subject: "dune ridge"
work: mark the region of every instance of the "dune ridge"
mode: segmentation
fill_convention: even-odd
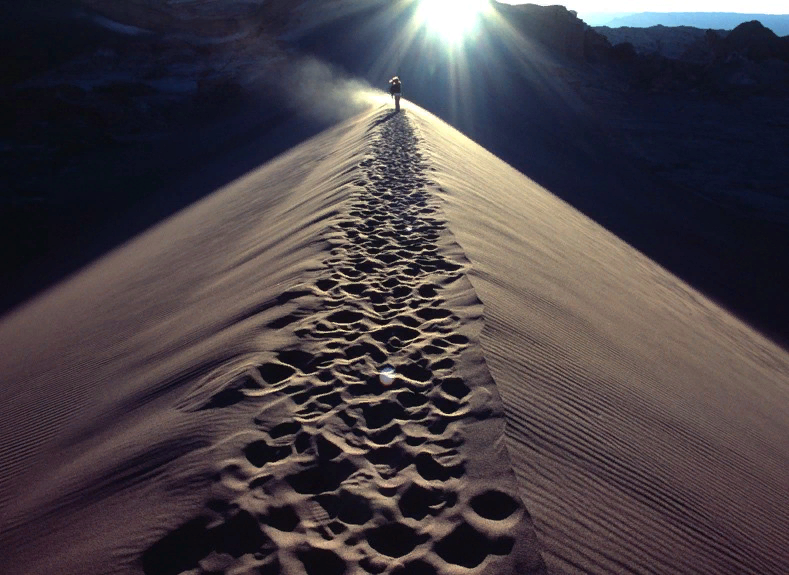
[[[224,409],[249,403],[261,409],[248,431],[235,433],[221,446],[226,455],[205,512],[166,535],[144,552],[142,565],[146,575],[166,575],[209,564],[227,569],[237,560],[249,567],[273,572],[342,573],[362,569],[376,573],[449,573],[460,567],[488,573],[527,573],[543,571],[532,528],[520,500],[503,443],[503,411],[479,352],[469,345],[477,334],[479,304],[465,275],[460,253],[449,259],[440,252],[443,225],[429,196],[428,181],[415,138],[404,113],[379,117],[370,128],[372,146],[346,215],[327,234],[331,250],[316,283],[290,294],[297,310],[267,324],[272,330],[292,329],[299,340],[277,352],[274,360],[210,384],[213,392],[188,406],[193,411]],[[394,382],[379,379],[379,373],[385,365],[394,368]]]
[[[508,443],[524,501],[534,516],[543,555],[551,573],[789,573],[789,561],[783,551],[789,543],[789,483],[784,472],[789,466],[789,354],[716,304],[554,196],[425,112],[415,119],[434,167],[449,228],[471,263],[469,278],[485,307],[481,346],[506,408]]]
[[[161,294],[150,294],[157,317],[133,331],[120,347],[142,345],[138,354],[112,355],[145,379],[126,395],[104,405],[106,413],[72,429],[67,442],[41,447],[44,454],[60,449],[79,454],[76,462],[46,460],[57,477],[42,492],[7,506],[17,521],[5,526],[0,539],[27,573],[42,569],[29,533],[45,531],[41,521],[69,532],[68,521],[83,513],[107,523],[107,501],[133,519],[125,531],[116,526],[103,536],[113,555],[85,563],[85,545],[56,550],[44,563],[72,572],[140,572],[150,575],[190,572],[323,573],[544,573],[531,520],[521,501],[504,440],[503,407],[478,346],[482,309],[466,276],[468,263],[448,232],[432,196],[428,167],[407,115],[381,111],[350,122],[291,153],[148,234],[95,267],[103,279],[111,262],[150,261],[180,253],[188,271],[170,268],[168,276],[193,285],[169,302],[188,315],[171,317]],[[321,156],[291,184],[305,191],[301,199],[293,192],[279,205],[268,197],[271,222],[296,211],[286,222],[294,235],[261,232],[248,214],[251,182],[284,187],[276,178],[317,150]],[[278,258],[289,283],[247,275]],[[222,302],[218,297],[246,284],[251,301]],[[214,214],[213,234],[191,233]],[[158,511],[138,505],[137,516],[128,506],[143,495]],[[385,365],[395,369],[392,383],[378,378]],[[156,290],[157,280],[138,278],[140,289]],[[121,443],[128,447],[106,461],[107,451]],[[184,279],[202,257],[203,271]],[[104,456],[100,473],[89,468]],[[187,233],[181,246],[177,241],[179,229]],[[206,256],[216,248],[224,257]],[[187,316],[199,309],[200,319]]]
[[[425,111],[407,102],[401,115],[379,108],[348,120],[284,154],[139,237],[0,321],[0,554],[15,573],[398,573],[789,573],[785,550],[789,545],[789,398],[787,353],[577,211]],[[387,365],[395,369],[393,382],[378,377]]]

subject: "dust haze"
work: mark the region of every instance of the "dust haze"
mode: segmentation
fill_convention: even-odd
[[[334,122],[344,120],[373,106],[380,105],[388,101],[388,96],[383,90],[377,89],[364,80],[352,77],[343,70],[311,57],[282,59],[270,68],[277,97],[281,100],[287,109],[305,115],[322,122]]]

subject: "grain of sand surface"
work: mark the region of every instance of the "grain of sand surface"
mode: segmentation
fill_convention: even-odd
[[[787,354],[521,174],[416,106],[402,112],[375,109],[324,132],[140,236],[11,314],[0,322],[0,549],[5,573],[236,573],[339,574],[658,573],[789,573],[789,481],[789,402]],[[389,366],[394,380],[378,377]]]

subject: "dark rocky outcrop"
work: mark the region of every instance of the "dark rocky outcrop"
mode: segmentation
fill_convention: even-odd
[[[789,91],[789,37],[779,37],[757,21],[740,24],[733,31],[703,30],[687,27],[671,28],[660,26],[642,29],[631,28],[621,29],[595,28],[608,36],[614,45],[608,52],[610,61],[621,67],[629,83],[634,87],[650,91],[685,91],[711,93],[722,95],[747,94],[781,94]]]
[[[593,60],[599,58],[609,47],[609,43],[604,37],[578,18],[577,13],[562,6],[540,6],[529,4],[511,6],[497,3],[497,8],[517,30],[529,38],[538,41],[552,50],[575,60]]]
[[[631,27],[639,29],[645,29],[659,25],[670,28],[689,26],[699,29],[730,30],[745,22],[758,20],[780,36],[789,35],[789,15],[764,14],[754,13],[708,12],[643,12],[618,17],[599,24],[614,27]]]
[[[757,21],[751,21],[739,25],[732,30],[715,30],[695,28],[687,26],[668,27],[660,25],[644,28],[620,27],[622,28],[595,27],[594,30],[605,36],[612,45],[630,44],[636,53],[642,55],[657,56],[694,63],[709,64],[715,61],[741,57],[754,62],[764,62],[771,59],[789,61],[789,37],[780,37]]]
[[[253,75],[277,58],[280,50],[266,29],[281,30],[283,2],[193,2],[163,3],[140,0],[119,3],[96,0],[31,0],[0,6],[0,147],[0,243],[15,247],[4,252],[0,265],[10,284],[0,309],[16,300],[10,279],[31,271],[42,258],[52,258],[68,266],[83,263],[62,252],[64,248],[90,238],[110,221],[123,220],[132,207],[148,202],[156,189],[193,169],[200,156],[221,150],[226,141],[236,141],[253,128],[251,122],[235,122],[208,138],[211,123],[247,106],[256,106],[254,126],[274,125],[281,117],[269,82],[259,80]],[[162,201],[168,211],[180,207],[175,200]],[[41,268],[53,268],[51,262]]]
[[[754,62],[764,62],[770,59],[774,59],[789,62],[789,36],[779,37],[771,30],[765,27],[758,21],[751,21],[738,26],[716,44],[716,50],[718,58],[728,58],[734,54],[738,54]]]
[[[604,36],[613,45],[627,43],[631,44],[636,52],[640,54],[662,56],[667,58],[687,60],[686,53],[690,49],[706,45],[707,30],[686,26],[669,27],[659,25],[646,28],[640,28],[626,27],[612,28],[605,26],[594,27],[593,30]],[[716,30],[717,37],[724,37],[728,32],[724,30]]]

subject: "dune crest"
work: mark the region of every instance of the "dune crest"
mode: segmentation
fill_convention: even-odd
[[[341,574],[362,569],[377,573],[448,573],[460,566],[482,573],[529,573],[543,570],[533,531],[520,500],[503,441],[503,410],[476,344],[480,306],[464,273],[464,261],[446,244],[445,227],[428,187],[425,164],[406,114],[387,114],[370,127],[371,151],[359,166],[363,174],[354,181],[350,206],[327,234],[331,250],[315,283],[291,294],[296,310],[267,324],[270,328],[295,332],[297,341],[278,352],[273,360],[212,384],[213,393],[190,407],[194,410],[212,410],[249,405],[261,410],[247,426],[221,441],[222,464],[205,511],[147,548],[142,560],[145,575],[168,575],[211,564],[227,568],[239,562],[254,570]],[[378,377],[387,365],[394,368],[394,380]]]
[[[788,540],[789,356],[781,349],[577,211],[425,111],[408,104],[400,115],[381,107],[351,119],[284,154],[130,242],[0,321],[0,518],[0,554],[16,573],[134,573],[146,575],[229,572],[334,574],[544,573],[786,573]]]
[[[147,575],[174,575],[185,572],[352,573],[363,571],[377,573],[544,573],[530,516],[523,506],[504,442],[504,410],[478,345],[483,309],[466,275],[469,264],[447,230],[432,190],[427,164],[407,114],[382,111],[333,131],[358,143],[340,172],[332,163],[333,176],[318,166],[302,180],[344,190],[341,195],[327,196],[311,230],[321,240],[306,272],[294,273],[290,288],[244,311],[224,309],[204,310],[226,326],[213,336],[201,325],[205,340],[193,342],[204,351],[198,362],[193,357],[172,376],[152,382],[109,410],[123,421],[122,410],[140,411],[141,420],[160,425],[143,436],[113,432],[120,422],[104,416],[69,440],[76,452],[104,433],[137,442],[135,474],[140,480],[123,482],[111,493],[97,491],[89,472],[71,487],[75,507],[92,507],[80,497],[121,498],[135,491],[169,490],[157,519],[137,517],[137,540],[145,544],[138,557],[127,551],[126,565]],[[295,245],[284,251],[276,243],[269,254],[252,247],[247,255],[227,253],[216,261],[229,271],[210,280],[215,289],[277,254],[287,260],[304,249]],[[30,522],[30,508],[49,511],[64,496],[53,486],[35,501],[10,506],[20,523],[6,535],[6,542],[18,543],[22,535],[43,528]],[[224,204],[237,202],[246,185],[241,181],[234,192],[222,192]],[[56,471],[72,484],[79,471],[65,463]],[[109,480],[130,462],[121,457],[105,474]],[[152,232],[171,238],[179,218]],[[57,557],[77,573],[77,553]],[[180,218],[191,223],[207,206],[198,206]],[[149,461],[153,451],[140,443],[156,440],[161,456]],[[187,484],[195,490],[189,498],[172,495]],[[328,157],[341,155],[335,141],[323,149]],[[148,328],[160,335],[178,319]],[[96,457],[113,443],[105,441],[94,447]],[[143,406],[151,400],[160,406],[152,413]],[[138,255],[143,238],[127,249]],[[395,377],[380,377],[384,368],[392,368]],[[138,359],[152,368],[155,362],[141,354]],[[300,159],[298,149],[281,160]],[[314,188],[305,203],[322,194]],[[208,351],[211,340],[224,349]],[[200,287],[191,295],[211,293]],[[297,203],[290,197],[284,212]]]
[[[506,407],[508,445],[525,504],[532,514],[546,565],[554,573],[788,573],[789,569],[789,483],[785,470],[789,468],[789,353],[582,214],[429,114],[421,113],[414,118],[432,165],[448,226],[470,262],[469,278],[484,306],[483,353]]]

